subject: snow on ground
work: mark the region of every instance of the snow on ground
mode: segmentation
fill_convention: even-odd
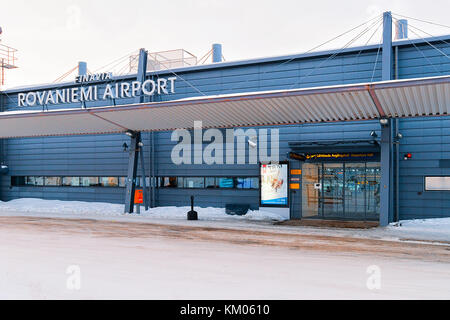
[[[438,218],[434,219],[425,219],[409,220],[401,221],[399,226],[395,222],[385,229],[387,232],[396,233],[404,239],[406,239],[409,235],[413,237],[409,239],[423,239],[438,240],[450,242],[450,218]]]
[[[203,240],[199,237],[188,241],[175,232],[173,238],[153,236],[133,237],[116,234],[111,226],[105,228],[103,236],[93,236],[88,225],[77,232],[58,224],[47,226],[46,221],[38,221],[45,226],[15,224],[13,228],[7,223],[0,224],[0,258],[0,281],[0,299],[294,299],[450,299],[450,274],[447,256],[429,260],[403,254],[386,257],[374,252],[369,255],[356,252],[344,254],[334,247],[333,251],[300,250],[272,245],[256,246]],[[450,240],[450,219],[404,221],[400,227],[393,226],[364,230],[324,229],[317,228],[273,225],[273,220],[283,219],[267,211],[252,211],[246,217],[227,216],[223,209],[208,208],[198,209],[201,221],[196,222],[186,221],[187,208],[156,208],[139,216],[122,214],[123,206],[114,204],[21,199],[8,202],[0,202],[0,216],[64,217],[70,219],[84,218],[113,221],[153,222],[152,223],[270,231],[273,238],[279,233],[293,233],[372,238]],[[73,288],[74,275],[79,280],[80,288]],[[136,228],[132,225],[125,226],[117,224],[119,228]],[[373,287],[374,275],[379,286]],[[384,245],[391,248],[392,244],[387,241]],[[396,243],[401,246],[410,244]]]
[[[128,216],[123,213],[125,207],[120,204],[116,204],[92,202],[48,200],[28,198],[17,199],[7,202],[0,201],[0,212],[17,212],[33,214],[46,213],[54,213],[62,216],[71,215],[92,215],[117,217],[118,216]],[[237,220],[276,221],[282,221],[286,219],[279,215],[265,210],[254,211],[250,211],[244,216],[235,216],[227,215],[224,208],[202,208],[194,207],[198,213],[201,220],[214,220],[233,219]],[[163,207],[153,208],[146,211],[142,206],[141,211],[141,217],[148,217],[158,219],[181,219],[185,220],[190,207]]]
[[[356,253],[344,255],[333,252],[313,252],[273,246],[251,246],[209,241],[199,241],[160,237],[115,237],[111,230],[101,237],[69,232],[57,232],[58,224],[52,228],[53,232],[27,225],[13,228],[3,225],[0,234],[0,257],[8,257],[0,262],[0,299],[251,299],[450,299],[450,275],[448,263],[398,257],[383,258],[375,253],[371,255],[360,255]]]
[[[434,219],[426,219],[401,221],[400,225],[392,224],[386,228],[362,229],[344,229],[273,225],[273,221],[282,221],[286,218],[263,209],[258,211],[251,211],[245,216],[231,216],[226,214],[223,208],[196,208],[199,214],[200,221],[196,222],[195,226],[241,229],[256,229],[264,231],[287,233],[297,233],[318,235],[322,234],[332,236],[343,236],[359,238],[368,238],[392,240],[425,241],[432,241],[450,243],[450,218]],[[154,208],[147,211],[142,210],[142,215],[123,215],[123,205],[118,204],[35,199],[18,199],[7,202],[0,202],[0,216],[33,216],[53,218],[63,217],[73,219],[119,220],[129,222],[146,222],[162,224],[192,225],[192,222],[185,221],[190,207],[164,207]]]

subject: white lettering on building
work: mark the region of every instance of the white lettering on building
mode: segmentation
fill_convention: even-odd
[[[137,97],[141,95],[152,96],[156,94],[163,95],[175,93],[175,82],[178,77],[160,78],[153,80],[149,79],[143,82],[137,81],[115,83],[115,84],[108,83],[103,87],[100,85],[87,85],[88,82],[95,81],[102,81],[111,80],[111,73],[104,73],[104,74],[77,76],[76,83],[81,84],[81,87],[76,87],[64,89],[45,90],[18,94],[17,107],[31,107],[39,105],[45,105],[54,104],[52,105],[75,103],[101,100],[118,99],[124,99]]]

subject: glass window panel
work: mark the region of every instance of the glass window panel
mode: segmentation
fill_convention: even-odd
[[[85,187],[98,186],[99,186],[99,181],[98,177],[81,177],[81,186]]]
[[[62,184],[63,186],[76,187],[80,186],[80,177],[63,177],[62,180]]]
[[[178,181],[177,177],[165,177],[162,179],[163,183],[162,186],[166,188],[177,188],[178,186]]]
[[[214,177],[206,177],[205,180],[205,187],[208,188],[217,188],[218,186],[216,182],[216,178]]]
[[[236,178],[236,188],[241,189],[248,189],[248,187],[246,187],[246,178]]]
[[[360,219],[364,219],[367,209],[367,182],[366,167],[365,163],[345,163],[345,183],[344,192],[345,210],[344,217],[356,218]]]
[[[203,177],[187,177],[185,178],[184,179],[184,188],[204,188],[204,184],[205,182]]]
[[[239,189],[259,189],[259,178],[244,178],[238,177],[240,178],[236,178],[236,187]]]
[[[180,177],[177,178],[178,183],[178,185],[177,183],[178,188],[183,188],[184,184],[184,178]]]
[[[227,178],[218,178],[218,182],[219,188],[234,188],[234,179],[229,177]]]
[[[367,163],[366,176],[367,181],[366,190],[367,207],[366,210],[366,217],[375,219],[379,218],[380,206],[380,193],[381,169],[379,163]]]
[[[141,187],[142,188],[144,184],[144,178],[142,177],[137,177],[136,180],[136,185],[137,187]],[[149,187],[150,185],[150,179],[149,177],[145,177],[146,187]]]
[[[25,177],[13,176],[11,178],[11,186],[24,186],[25,184]]]
[[[342,163],[324,163],[322,171],[322,184],[320,192],[322,200],[322,209],[323,217],[336,218],[343,217],[344,209],[344,203],[343,199],[344,191],[344,168]]]
[[[44,182],[45,182],[45,186],[61,186],[61,177],[45,177]]]
[[[34,177],[27,176],[26,178],[25,176],[25,185],[33,185],[35,184],[34,179],[35,181]]]
[[[119,177],[119,187],[126,187],[126,177]]]
[[[100,185],[103,187],[118,187],[119,181],[118,182],[118,177],[101,177],[100,180]]]
[[[28,176],[27,178],[26,176],[25,183],[26,185],[35,186],[43,186],[44,184],[44,177],[42,177]]]
[[[136,183],[136,187],[141,187],[142,185],[142,178],[140,177],[136,177],[136,181],[135,179]]]
[[[247,178],[251,180],[250,184],[250,188],[253,189],[259,189],[259,178],[257,177],[253,177],[255,178]]]
[[[321,216],[322,212],[321,207],[322,206],[321,193],[320,195],[322,179],[321,181],[321,169],[322,165],[317,163],[304,163],[302,166],[302,211],[301,213],[303,218],[308,218]]]

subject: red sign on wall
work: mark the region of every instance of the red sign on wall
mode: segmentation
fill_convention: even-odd
[[[135,194],[134,203],[137,204],[143,204],[144,200],[143,202],[143,190],[141,189],[137,189],[135,190]]]

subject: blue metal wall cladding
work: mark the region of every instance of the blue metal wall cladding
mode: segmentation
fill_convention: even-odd
[[[440,168],[440,160],[445,159],[450,159],[450,117],[443,117],[441,118],[421,118],[405,120],[400,121],[400,132],[404,135],[400,147],[400,208],[401,218],[406,219],[429,217],[450,217],[450,191],[438,192],[424,191],[424,176],[450,176],[450,168]],[[414,157],[410,160],[403,160],[404,153],[411,153]]]
[[[99,201],[123,203],[124,188],[11,187],[10,176],[125,176],[128,156],[123,150],[122,145],[129,140],[125,135],[95,135],[45,138],[13,139],[4,141],[5,160],[11,169],[7,176],[1,176],[1,200],[8,200],[24,197],[35,197],[49,199]],[[367,82],[381,80],[381,55],[377,55],[378,46],[371,46],[364,49],[349,50],[331,60],[327,60],[333,52],[315,55],[300,56],[288,62],[274,58],[232,63],[224,63],[175,71],[206,95],[246,92]],[[450,216],[450,192],[423,192],[423,176],[428,175],[450,175],[450,168],[440,168],[439,159],[450,159],[450,117],[400,120],[400,131],[403,135],[400,152],[411,152],[415,156],[409,161],[401,161],[400,196],[401,218],[434,217]],[[290,141],[349,140],[368,139],[372,130],[380,131],[378,121],[331,123],[280,127],[280,160],[286,159]],[[259,176],[258,165],[185,165],[177,166],[171,163],[170,154],[175,143],[170,140],[171,132],[155,133],[156,171],[157,176]],[[196,195],[196,204],[202,206],[223,206],[227,203],[250,203],[253,209],[258,208],[259,190],[157,189],[157,206],[188,205],[190,195]],[[450,60],[426,44],[415,43],[420,52],[407,41],[400,42],[399,51],[398,75],[400,79],[450,74]],[[202,95],[180,78],[176,81],[176,93],[153,98],[157,100],[170,100]],[[17,93],[27,90],[11,90],[2,95],[5,110],[17,110]],[[150,173],[150,133],[144,133],[146,170]],[[114,101],[87,102],[87,107],[116,104],[133,103],[133,98]],[[301,193],[292,195],[293,216],[300,212]],[[435,46],[450,56],[450,46],[442,42],[433,42]],[[50,106],[49,109],[68,108],[80,108],[79,104]],[[290,164],[292,169],[300,168],[299,163],[294,161]],[[162,77],[172,76],[165,71],[160,73]],[[23,109],[40,109],[36,107]]]

